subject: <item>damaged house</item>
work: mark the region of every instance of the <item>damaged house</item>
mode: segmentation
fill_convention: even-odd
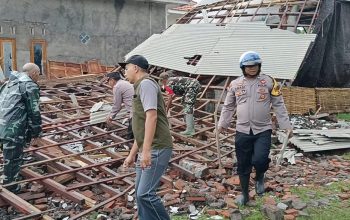
[[[28,61],[34,62],[40,66],[43,74],[47,74],[48,61],[55,61],[81,63],[93,59],[99,59],[104,65],[113,66],[130,50],[155,33],[159,33],[166,28],[166,5],[171,4],[188,4],[188,0],[152,0],[148,1],[136,0],[105,0],[101,1],[93,0],[62,1],[56,0],[32,0],[28,1],[14,0],[9,1],[0,0],[0,55],[5,59],[0,63],[6,78],[10,71],[19,69]]]

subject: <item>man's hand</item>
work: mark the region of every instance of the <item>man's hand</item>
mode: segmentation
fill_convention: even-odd
[[[31,141],[30,145],[33,146],[37,146],[39,141],[39,138],[33,138]]]
[[[219,134],[223,132],[223,128],[222,127],[218,127],[218,130],[217,131]]]
[[[151,166],[151,152],[146,150],[143,150],[141,155],[140,164],[141,168],[143,169]]]
[[[228,129],[227,128],[219,127],[218,128],[217,132],[220,134],[224,134],[228,133]]]
[[[135,162],[135,156],[132,156],[130,153],[124,161],[123,166],[125,168],[132,166]]]
[[[111,125],[113,120],[114,119],[110,116],[108,116],[106,122],[108,125]]]

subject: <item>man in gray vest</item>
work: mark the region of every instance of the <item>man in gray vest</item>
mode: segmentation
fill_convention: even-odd
[[[135,140],[129,155],[124,162],[125,167],[131,166],[134,163],[136,154],[138,153],[138,157],[136,165],[136,195],[138,210],[138,216],[140,220],[171,220],[161,200],[156,194],[156,190],[159,184],[161,178],[167,167],[172,154],[172,139],[166,114],[165,105],[160,87],[156,81],[149,77],[147,72],[148,66],[148,62],[143,56],[137,55],[133,55],[125,62],[120,64],[125,70],[125,77],[130,83],[134,84],[135,94],[133,100],[133,117],[132,126]]]

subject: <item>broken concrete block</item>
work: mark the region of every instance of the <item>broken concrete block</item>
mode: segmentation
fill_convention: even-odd
[[[71,143],[63,145],[61,146],[69,150],[73,150],[72,151],[80,153],[81,152],[84,150],[83,143],[81,142],[73,142],[75,143]]]
[[[262,208],[263,213],[270,219],[273,220],[283,220],[283,211],[278,208],[277,206],[267,205],[263,205]]]
[[[243,220],[243,216],[241,212],[239,211],[241,210],[235,209],[233,210],[231,210],[230,220]]]
[[[289,206],[285,204],[280,202],[280,203],[277,204],[277,207],[282,210],[286,210],[288,207]]]
[[[299,210],[301,210],[307,207],[307,204],[303,202],[300,200],[293,200],[292,205],[293,208]]]
[[[225,205],[226,204],[222,201],[218,201],[218,202],[211,203],[210,202],[209,207],[216,209],[222,209]]]
[[[205,164],[197,163],[189,160],[183,159],[181,161],[180,159],[179,165],[192,172],[193,172],[196,178],[201,178],[208,169],[207,165]]]

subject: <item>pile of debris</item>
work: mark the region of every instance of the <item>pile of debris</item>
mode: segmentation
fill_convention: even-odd
[[[321,117],[316,117],[312,116],[308,117],[300,116],[295,116],[291,118],[294,128],[297,128],[293,131],[294,137],[290,141],[293,145],[305,152],[310,152],[332,150],[347,148],[349,148],[350,140],[350,123],[345,121],[338,121],[335,115],[323,114],[322,113]]]
[[[305,204],[301,199],[291,193],[291,188],[301,186],[310,186],[315,187],[328,185],[338,181],[349,180],[350,170],[350,161],[345,160],[338,156],[325,156],[320,155],[313,157],[297,157],[295,166],[286,163],[282,166],[276,166],[272,163],[270,169],[266,174],[267,181],[266,186],[268,193],[271,197],[264,198],[263,212],[272,219],[282,219],[270,217],[273,215],[289,215],[298,216],[307,215],[306,211],[302,211],[309,207],[318,207],[330,204],[331,200],[319,199]],[[220,170],[216,169],[209,169],[208,174],[199,179],[192,181],[187,181],[182,177],[180,173],[173,170],[169,171],[166,176],[173,179],[173,189],[170,189],[165,186],[161,187],[160,194],[162,195],[167,192],[163,197],[166,206],[168,206],[170,211],[175,214],[187,214],[191,217],[197,216],[206,213],[210,215],[219,215],[229,218],[233,215],[249,215],[249,213],[239,211],[239,207],[235,204],[234,199],[240,192],[239,179],[234,168],[231,163],[223,163],[224,169]],[[255,206],[255,200],[257,196],[254,189],[254,173],[251,177],[251,186],[250,197],[252,200],[248,206]],[[350,192],[332,195],[333,198],[350,199]],[[280,200],[280,204],[274,201]]]

